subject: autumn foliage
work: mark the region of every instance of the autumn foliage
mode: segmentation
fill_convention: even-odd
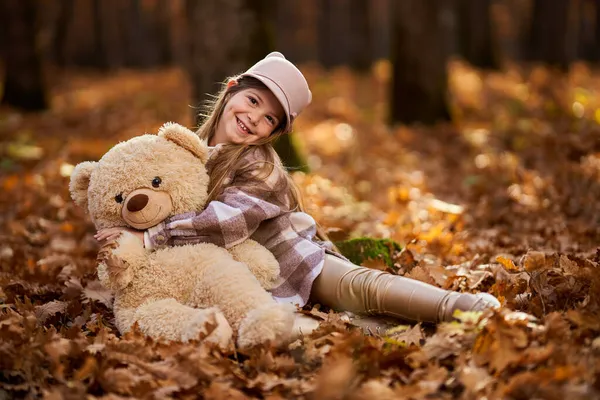
[[[372,260],[368,265],[458,291],[488,291],[502,300],[503,308],[498,312],[457,314],[457,321],[436,326],[383,319],[356,318],[317,307],[304,310],[323,320],[320,330],[285,347],[266,346],[245,352],[224,353],[199,341],[188,344],[154,342],[135,332],[120,337],[113,324],[110,292],[99,285],[95,270],[98,247],[90,220],[68,197],[68,176],[74,163],[97,158],[117,142],[145,132],[154,132],[169,119],[191,126],[188,84],[181,71],[123,72],[107,77],[80,73],[66,77],[53,88],[51,112],[25,115],[11,109],[0,109],[1,150],[0,233],[0,398],[199,398],[423,399],[428,398],[594,399],[600,396],[600,103],[600,75],[584,65],[574,65],[567,75],[540,68],[511,67],[502,72],[484,73],[454,61],[449,68],[453,125],[390,128],[385,125],[390,66],[378,63],[368,75],[359,77],[342,68],[326,73],[311,65],[302,66],[314,91],[314,103],[297,122],[297,137],[307,154],[312,173],[293,176],[302,189],[309,211],[335,241],[364,236],[392,238],[404,247],[393,255],[394,267]]]

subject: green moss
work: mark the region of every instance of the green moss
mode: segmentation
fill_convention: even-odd
[[[401,251],[402,247],[395,241],[388,239],[377,239],[362,237],[363,238],[358,238],[337,242],[335,244],[343,255],[356,265],[362,265],[363,262],[367,260],[383,260],[388,267],[393,267],[393,260],[394,254]]]

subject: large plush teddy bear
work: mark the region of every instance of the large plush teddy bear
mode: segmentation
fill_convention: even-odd
[[[276,342],[286,340],[291,334],[295,311],[293,306],[276,303],[266,290],[278,279],[279,266],[273,255],[258,243],[249,240],[229,250],[207,243],[180,246],[147,251],[140,240],[130,233],[124,232],[115,243],[105,246],[99,253],[98,275],[101,282],[115,292],[114,312],[117,326],[122,333],[127,331],[137,322],[142,332],[154,338],[185,341],[197,338],[207,329],[207,323],[216,327],[207,338],[226,347],[236,333],[238,346],[246,347],[269,340]],[[205,166],[208,156],[208,149],[195,133],[177,124],[167,123],[159,131],[158,135],[142,135],[116,145],[97,162],[84,162],[77,165],[71,175],[70,190],[75,203],[87,210],[98,229],[119,226],[146,229],[157,224],[170,216],[201,209],[205,206],[209,179]]]

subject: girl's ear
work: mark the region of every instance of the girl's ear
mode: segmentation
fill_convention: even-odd
[[[88,211],[88,194],[87,196],[91,175],[94,169],[98,166],[98,162],[82,162],[75,167],[71,175],[70,180],[69,188],[73,201],[79,206]]]
[[[159,129],[158,136],[159,136],[171,141],[189,151],[201,160],[202,163],[206,163],[208,159],[208,150],[205,144],[204,145],[196,133],[176,123],[171,122],[167,122]]]

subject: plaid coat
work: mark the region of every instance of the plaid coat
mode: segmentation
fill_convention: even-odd
[[[226,248],[230,248],[250,238],[265,246],[276,258],[280,265],[280,278],[275,288],[270,291],[277,302],[289,302],[303,306],[308,300],[313,282],[322,270],[325,251],[330,252],[331,243],[314,240],[317,225],[311,216],[303,212],[290,211],[289,198],[285,190],[285,179],[283,167],[278,165],[266,179],[257,177],[257,168],[246,169],[242,172],[237,171],[227,179],[223,192],[201,212],[192,212],[174,216],[145,232],[145,246],[150,249],[166,246],[172,246],[206,242]],[[259,166],[261,160],[260,151],[253,150],[246,153],[243,157],[241,165]],[[211,157],[207,165],[209,174],[219,147],[211,148]]]

